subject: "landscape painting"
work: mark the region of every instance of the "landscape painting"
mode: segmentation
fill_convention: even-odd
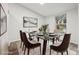
[[[38,18],[30,17],[23,17],[23,27],[31,27],[29,28],[33,27],[37,27],[38,23]]]

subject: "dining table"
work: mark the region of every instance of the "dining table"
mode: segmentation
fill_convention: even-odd
[[[53,45],[55,40],[55,39],[60,37],[61,35],[62,37],[62,34],[54,33],[48,33],[48,35],[46,37],[42,34],[38,33],[34,34],[35,33],[31,34],[32,37],[36,36],[37,38],[38,43],[41,38],[43,40],[43,44],[42,55],[45,55],[46,53],[47,41],[50,41],[51,39]]]
[[[54,44],[54,40],[57,36],[58,35],[51,33],[53,34],[48,34],[50,35],[46,36],[46,39],[43,34],[38,34],[37,36],[38,42],[40,38],[41,39],[43,40],[43,46],[42,55],[45,55],[46,53],[47,41],[52,40]]]

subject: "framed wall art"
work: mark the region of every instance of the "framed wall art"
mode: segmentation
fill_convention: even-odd
[[[1,4],[0,5],[0,36],[4,34],[5,32],[6,34],[7,28],[7,16]]]
[[[66,20],[67,22],[66,18],[66,14],[61,15],[57,16],[56,17],[56,27],[59,32],[65,32],[66,30]]]
[[[26,28],[27,27],[28,28],[37,27],[38,25],[38,18],[30,17],[23,17],[23,27]]]

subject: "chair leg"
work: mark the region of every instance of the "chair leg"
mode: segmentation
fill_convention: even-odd
[[[26,51],[26,46],[24,50],[24,56]]]
[[[66,51],[67,53],[68,56],[68,50]]]
[[[23,42],[22,52],[24,49],[24,44]]]
[[[28,49],[27,55],[29,55],[30,49]]]
[[[51,54],[51,47],[50,49],[50,56]]]
[[[54,45],[54,39],[55,39],[54,37],[52,41],[53,43]]]
[[[60,53],[63,55],[63,52]]]
[[[37,37],[37,41],[39,42],[39,37]]]
[[[41,44],[40,46],[40,56],[41,54]]]

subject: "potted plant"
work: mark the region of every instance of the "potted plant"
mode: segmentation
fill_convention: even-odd
[[[39,29],[39,30],[44,36],[46,38],[48,34],[47,32],[48,26],[48,24],[44,24],[46,25],[42,25]]]

